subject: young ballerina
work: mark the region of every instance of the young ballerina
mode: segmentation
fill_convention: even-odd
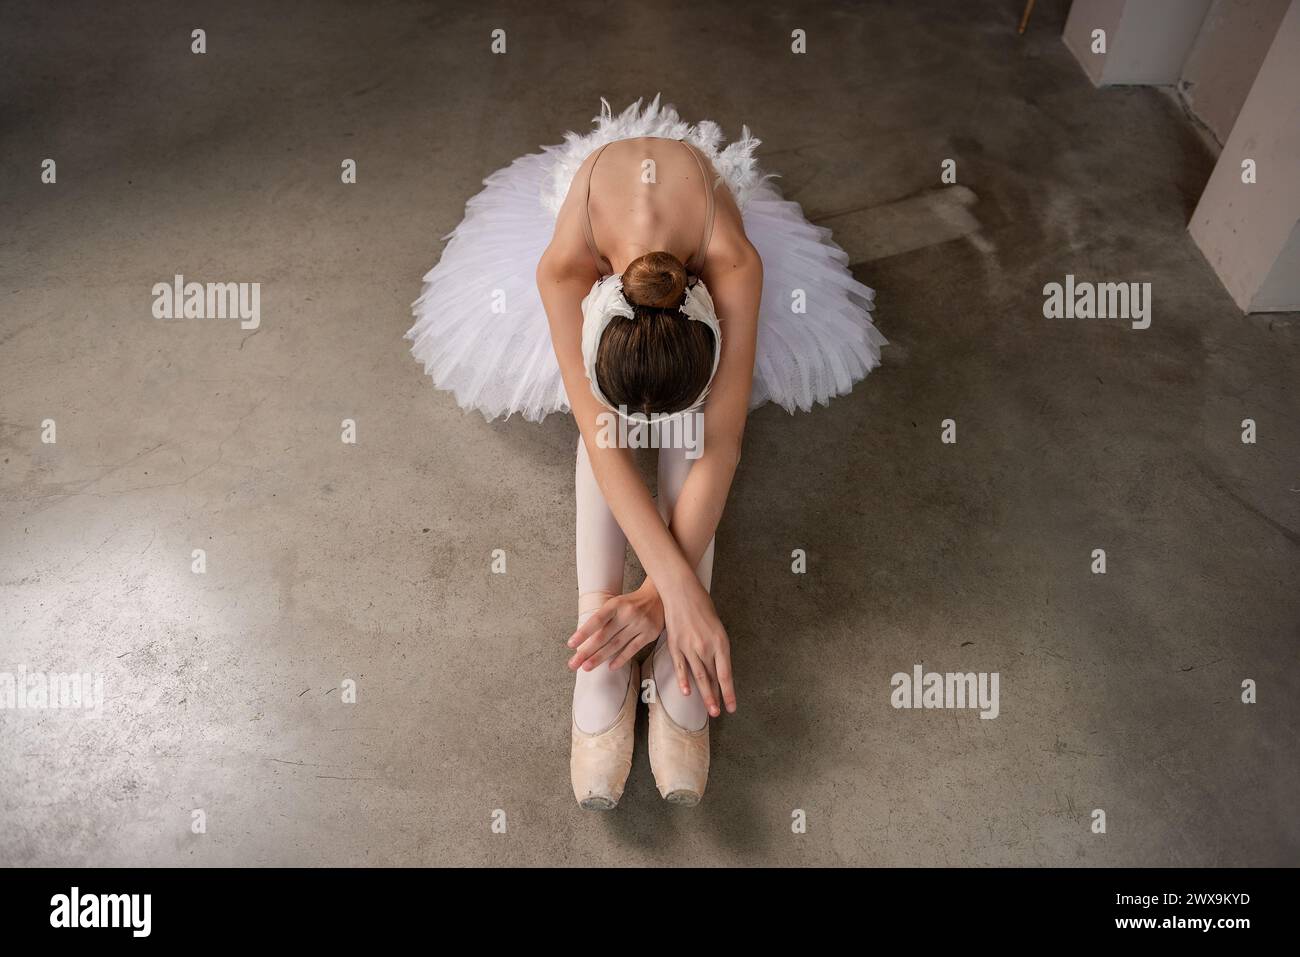
[[[871,290],[851,277],[843,253],[759,172],[749,131],[725,149],[716,123],[686,124],[657,98],[643,110],[639,101],[615,117],[605,102],[593,132],[517,160],[485,181],[414,304],[413,351],[439,386],[490,418],[517,412],[537,421],[552,411],[571,410],[580,432],[576,461],[578,627],[568,641],[575,678],[571,727],[571,782],[583,808],[608,810],[618,803],[631,765],[636,704],[643,681],[652,680],[648,731],[651,768],[662,797],[677,804],[698,804],[708,779],[708,719],[737,708],[728,637],[710,599],[714,537],[735,474],[748,409],[771,400],[792,412],[847,392],[877,364],[884,339],[870,322]],[[624,443],[610,440],[618,418],[633,431],[650,429],[660,445],[656,504]],[[624,566],[629,542],[647,574],[638,589],[624,593]],[[667,428],[688,415],[703,421],[697,444],[681,441],[692,430]],[[650,654],[639,665],[635,656],[652,643]]]

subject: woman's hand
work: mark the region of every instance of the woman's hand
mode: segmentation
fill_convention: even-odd
[[[729,714],[736,711],[736,697],[732,675],[728,636],[714,609],[710,595],[693,575],[680,587],[664,595],[664,606],[668,648],[672,656],[680,689],[685,697],[691,695],[688,675],[693,675],[711,716],[720,717],[719,700],[723,701]]]
[[[664,627],[664,610],[658,593],[648,578],[638,590],[610,599],[578,628],[568,642],[568,647],[577,649],[568,666],[575,671],[580,668],[589,671],[608,659],[610,668],[617,668],[628,661],[642,648],[657,639]]]

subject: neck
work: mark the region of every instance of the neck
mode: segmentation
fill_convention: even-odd
[[[620,245],[608,250],[605,254],[614,273],[621,275],[633,261],[639,257],[655,250],[645,246],[636,244],[630,244],[625,246]]]

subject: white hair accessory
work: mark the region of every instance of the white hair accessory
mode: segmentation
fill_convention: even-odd
[[[634,310],[624,294],[621,275],[615,274],[596,282],[582,303],[583,320],[582,339],[582,350],[586,372],[594,395],[604,406],[628,419],[648,419],[643,413],[628,414],[612,405],[599,388],[596,370],[597,355],[602,336],[609,323],[617,316],[634,318]],[[699,408],[705,400],[719,364],[721,353],[721,330],[712,299],[703,281],[697,280],[686,288],[684,300],[679,309],[688,319],[705,323],[712,332],[714,340],[714,358],[709,378],[702,392],[689,407],[673,414],[682,414]]]

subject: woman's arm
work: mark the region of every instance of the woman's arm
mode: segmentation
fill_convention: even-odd
[[[715,305],[723,333],[722,359],[705,405],[702,455],[693,463],[671,518],[671,530],[687,561],[698,564],[716,533],[739,461],[752,388],[763,269],[759,255],[742,233],[729,237],[720,250],[715,242],[711,247],[706,282]]]

